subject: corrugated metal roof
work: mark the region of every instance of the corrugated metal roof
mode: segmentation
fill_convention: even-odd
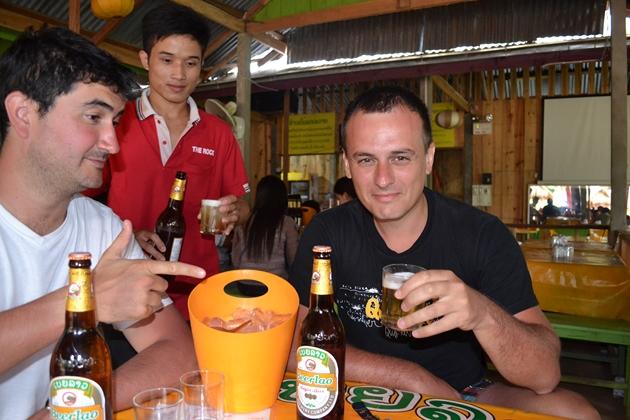
[[[118,26],[108,35],[108,39],[138,48],[142,48],[141,22],[145,15],[152,9],[166,2],[168,0],[144,0],[140,6],[124,19],[123,23]],[[26,9],[34,13],[45,16],[58,21],[67,22],[68,18],[68,0],[3,0],[3,3],[13,6]],[[90,0],[81,0],[81,29],[91,32],[98,32],[107,22],[92,15],[90,7]],[[236,44],[236,36],[228,40],[229,44],[225,44],[207,59],[205,65],[209,66],[222,60]],[[257,0],[225,0],[221,2],[230,8],[238,10],[243,13],[255,4]],[[211,39],[222,33],[226,28],[214,22],[209,22]],[[257,42],[253,44],[254,50],[258,53],[266,47]]]
[[[287,39],[290,64],[305,61],[351,58],[367,55],[401,53],[412,53],[430,50],[446,50],[460,46],[477,46],[482,44],[521,41],[532,41],[540,37],[558,35],[582,35],[601,34],[606,0],[479,0],[473,2],[353,20],[297,28],[289,33]]]
[[[477,46],[489,43],[507,43],[515,41],[531,41],[541,36],[554,35],[576,35],[601,33],[606,0],[478,0],[473,2],[362,19],[310,26],[282,31],[287,38],[289,62],[294,63],[313,60],[352,59],[363,56],[379,54],[391,57],[405,53],[414,55],[431,50],[450,50],[458,45]],[[168,0],[144,0],[139,7],[108,35],[108,39],[141,49],[141,21],[147,12]],[[68,20],[68,0],[1,0],[3,4],[26,9],[62,22]],[[87,31],[96,32],[102,28],[105,22],[93,16],[90,10],[90,0],[81,0],[81,27]],[[210,67],[222,61],[233,52],[238,39],[234,34],[206,59],[204,67]],[[256,4],[257,0],[216,0],[215,4],[222,3],[230,8],[244,12]],[[267,51],[268,47],[255,40],[252,43],[252,57]],[[211,37],[216,37],[226,29],[217,23],[210,22]]]

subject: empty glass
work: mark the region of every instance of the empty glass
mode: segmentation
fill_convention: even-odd
[[[134,411],[136,420],[183,420],[183,404],[184,396],[183,392],[175,388],[162,387],[158,388],[148,389],[140,392],[134,396],[133,401]]]
[[[196,370],[184,374],[180,377],[180,381],[184,394],[184,410],[187,420],[223,420],[224,400],[224,378],[222,373],[205,370]]]

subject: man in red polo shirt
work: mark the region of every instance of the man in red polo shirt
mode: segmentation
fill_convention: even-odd
[[[241,197],[250,191],[241,152],[229,126],[218,118],[198,109],[190,95],[199,83],[203,57],[209,38],[208,24],[206,19],[188,7],[167,3],[150,11],[143,20],[143,50],[139,53],[141,62],[149,75],[149,86],[137,100],[128,102],[117,129],[121,152],[110,157],[108,170],[103,176],[109,179],[108,205],[122,218],[131,220],[136,230],[136,238],[146,253],[158,259],[163,259],[164,244],[153,231],[156,220],[168,203],[170,189],[177,171],[186,171],[187,179],[183,210],[187,228],[179,260],[204,267],[209,276],[219,271],[218,256],[213,237],[202,237],[199,232],[197,218],[202,198],[220,199],[224,222],[228,225],[228,233],[237,221],[247,219],[248,205]],[[186,277],[178,277],[169,286],[168,292],[182,314],[187,317],[187,296],[199,280]]]

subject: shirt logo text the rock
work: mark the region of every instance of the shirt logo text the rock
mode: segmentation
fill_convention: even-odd
[[[196,146],[192,146],[192,149],[193,153],[196,153],[210,156],[214,156],[215,152],[214,149],[207,148]]]

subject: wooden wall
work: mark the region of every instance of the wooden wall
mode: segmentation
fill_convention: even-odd
[[[526,217],[526,198],[528,185],[537,182],[540,168],[541,133],[541,98],[519,98],[480,102],[479,109],[483,115],[491,113],[493,117],[491,135],[473,135],[473,184],[482,184],[482,173],[490,173],[492,177],[492,205],[484,209],[500,218],[506,223],[521,223]]]
[[[483,209],[498,216],[506,223],[523,223],[526,217],[527,185],[537,183],[541,169],[542,131],[542,98],[610,93],[610,70],[608,61],[591,62],[556,64],[541,67],[497,69],[459,75],[442,75],[472,106],[472,114],[483,119],[487,115],[492,115],[492,135],[473,135],[473,184],[480,184],[483,172],[492,174],[492,205]],[[406,79],[342,85],[330,85],[299,89],[299,113],[336,112],[338,124],[342,121],[345,107],[359,93],[373,86],[385,84],[401,85],[420,94],[420,79]],[[456,147],[437,151],[432,183],[434,189],[452,197],[463,199],[463,178],[464,170],[463,147],[463,126],[456,129]],[[319,193],[315,198],[323,202],[329,193],[336,178],[344,175],[339,155],[315,155],[311,156],[290,156],[289,171],[305,172],[318,178]],[[253,132],[261,130],[267,134],[261,135],[271,142],[282,142],[282,128],[277,129],[274,137],[269,135],[269,129],[257,129],[256,124],[269,124],[276,117],[253,123]],[[435,85],[433,91],[433,102],[447,102],[452,100]],[[257,164],[256,171],[270,173],[273,167]],[[282,148],[267,146],[265,150],[281,154]],[[252,153],[252,160],[263,155]],[[278,156],[277,162],[283,162]]]

